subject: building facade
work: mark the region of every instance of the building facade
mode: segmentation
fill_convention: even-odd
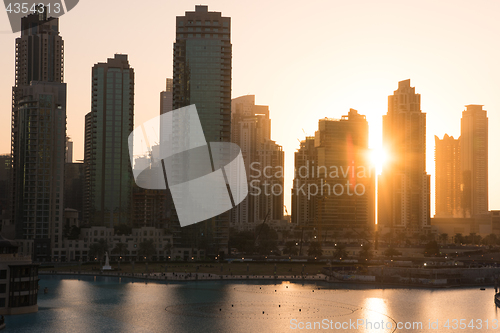
[[[16,134],[19,139],[12,154],[14,163],[16,167],[14,182],[14,221],[16,228],[16,239],[33,239],[46,245],[56,246],[62,242],[62,232],[61,227],[64,205],[64,185],[66,118],[66,85],[62,83],[41,82],[33,81],[31,85],[17,91],[23,93],[23,98],[18,99],[16,109],[17,122]],[[35,259],[43,261],[48,259],[49,252],[42,251],[37,253]]]
[[[465,217],[462,207],[462,177],[460,153],[460,138],[456,139],[445,134],[442,140],[435,136],[435,163],[436,167],[435,186],[435,201],[436,217]]]
[[[410,79],[398,83],[398,89],[388,99],[388,113],[383,118],[383,147],[389,158],[389,162],[384,165],[383,172],[379,179],[378,194],[378,225],[399,230],[412,234],[430,230],[430,177],[426,172],[426,114],[420,110],[420,94],[415,94],[415,88],[410,86]]]
[[[353,230],[360,231],[373,229],[375,221],[375,170],[370,161],[370,152],[368,148],[368,124],[364,115],[360,115],[356,110],[350,109],[349,114],[339,119],[324,118],[320,120],[314,139],[308,138],[302,142],[299,151],[295,154],[296,166],[292,202],[295,207],[292,208],[292,220],[300,226],[314,229],[319,240],[327,240],[329,232]]]
[[[131,225],[132,195],[133,178],[129,155],[128,138],[133,129],[134,105],[134,70],[129,64],[127,55],[115,54],[114,58],[108,58],[108,62],[95,64],[92,70],[92,111],[85,116],[85,172],[84,223],[111,227],[121,224]]]
[[[461,140],[460,144],[461,156],[461,166],[463,182],[463,206],[466,217],[476,217],[488,215],[489,204],[488,203],[488,124],[487,111],[482,109],[482,105],[467,105],[466,110],[462,112],[461,127]]]
[[[38,264],[33,264],[30,255],[24,256],[18,254],[18,246],[17,242],[8,240],[0,236],[0,315],[10,315],[32,313],[38,311],[37,299],[38,293]]]
[[[176,17],[176,40],[174,44],[173,83],[173,110],[195,103],[207,142],[230,142],[231,124],[231,86],[232,46],[230,41],[231,21],[230,17],[223,17],[220,12],[208,12],[208,6],[196,5],[194,11],[187,11],[184,16]],[[230,211],[208,220],[183,228],[183,242],[188,246],[203,246],[208,252],[217,256],[228,252],[228,239]]]
[[[13,91],[11,148],[12,163],[10,189],[10,215],[15,226],[16,239],[34,239],[38,250],[36,260],[48,260],[50,253],[50,244],[61,240],[58,225],[62,218],[64,165],[65,155],[66,120],[66,86],[63,82],[63,63],[64,43],[59,33],[59,22],[57,18],[47,18],[47,13],[24,16],[21,21],[22,28],[21,37],[16,39],[16,76]]]
[[[160,95],[160,114],[164,114],[165,113],[173,110],[173,79],[167,77],[166,82],[166,90],[161,92]]]
[[[271,120],[269,116],[269,106],[255,105],[255,95],[248,95],[235,98],[231,102],[232,117],[231,130],[231,141],[239,146],[242,152],[249,186],[249,194],[241,203],[232,210],[231,227],[240,230],[254,229],[257,224],[262,222],[267,216],[269,220],[283,220],[284,192],[284,152],[281,146],[271,139]]]

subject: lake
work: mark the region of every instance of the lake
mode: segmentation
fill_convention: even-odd
[[[471,332],[500,330],[498,322],[499,314],[493,300],[494,292],[492,288],[482,291],[477,288],[449,289],[375,289],[352,285],[317,282],[302,283],[282,281],[198,281],[161,283],[140,281],[115,277],[100,277],[50,276],[40,275],[39,311],[32,314],[6,317],[6,332],[218,332],[287,332],[308,331],[367,332],[415,332]],[[47,294],[42,293],[45,286],[50,290]],[[429,328],[430,322],[435,329]]]

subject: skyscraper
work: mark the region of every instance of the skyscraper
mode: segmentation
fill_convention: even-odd
[[[465,211],[466,217],[477,217],[488,214],[489,205],[488,202],[488,124],[487,111],[482,109],[482,105],[467,105],[466,110],[462,112],[461,129],[461,140],[460,144],[462,177],[464,186],[463,205]]]
[[[85,183],[84,222],[93,225],[111,227],[121,224],[131,224],[132,194],[133,179],[129,156],[128,137],[133,129],[134,103],[134,70],[129,64],[127,55],[115,54],[114,58],[108,58],[107,62],[94,65],[92,72],[92,110],[85,117]]]
[[[271,139],[271,120],[269,114],[269,106],[255,105],[255,95],[248,95],[234,98],[231,103],[232,114],[231,131],[231,141],[239,145],[242,151],[248,180],[250,184],[248,197],[232,210],[232,219],[231,226],[239,230],[244,229],[253,229],[257,224],[262,222],[269,212],[268,220],[283,220],[283,215],[284,193],[283,194],[284,182],[283,174],[279,174],[280,169],[284,171],[284,152],[281,146]],[[281,193],[275,190],[273,194],[270,190],[273,185],[275,189],[281,188]],[[269,170],[264,176],[263,169]]]
[[[304,191],[299,191],[298,188],[308,188],[314,184],[316,184],[316,180],[312,177],[312,173],[314,166],[312,162],[317,160],[317,152],[315,148],[315,136],[310,136],[305,138],[302,142],[301,140],[299,149],[295,153],[294,162],[295,171],[292,192],[292,221],[294,225],[312,225],[315,217],[315,207],[312,201]]]
[[[435,158],[436,170],[435,193],[436,217],[463,217],[462,200],[462,178],[460,154],[460,138],[456,139],[445,134],[442,140],[435,136]]]
[[[16,227],[16,238],[25,239],[35,239],[35,260],[50,260],[51,250],[51,242],[55,248],[62,240],[63,198],[63,187],[66,128],[66,86],[63,82],[63,41],[59,33],[58,18],[47,18],[46,12],[42,14],[33,14],[23,18],[21,23],[22,27],[21,37],[16,39],[16,77],[13,89],[11,151],[12,159],[11,192],[12,204],[11,215]]]
[[[398,89],[388,99],[388,113],[383,118],[383,142],[384,150],[388,154],[389,160],[384,167],[379,184],[379,214],[378,221],[379,225],[392,228],[410,233],[417,233],[429,229],[430,223],[430,177],[426,172],[426,114],[420,110],[420,94],[415,94],[415,88],[410,86],[410,79],[398,83]]]
[[[207,142],[229,142],[231,129],[231,72],[232,46],[230,40],[230,17],[222,17],[221,12],[208,12],[208,6],[196,5],[195,11],[187,12],[182,16],[176,17],[176,41],[174,45],[173,84],[173,109],[177,109],[195,103]],[[208,221],[201,222],[184,228],[185,242],[190,246],[203,246],[209,249],[207,253],[217,255],[227,251],[228,235],[230,213],[226,212]]]
[[[292,202],[297,207],[292,207],[292,219],[301,226],[315,227],[320,240],[325,238],[329,231],[334,230],[370,229],[374,226],[375,200],[375,172],[371,165],[369,158],[368,139],[368,124],[365,116],[360,114],[355,109],[350,109],[349,113],[340,119],[331,119],[327,118],[319,120],[318,129],[315,134],[313,149],[311,139],[307,138],[301,143],[301,147],[295,156],[296,160],[296,167]]]
[[[73,142],[70,137],[67,137],[66,140],[66,163],[72,163],[73,161]]]
[[[161,92],[160,95],[160,114],[164,114],[165,113],[173,110],[173,79],[167,77],[166,82],[166,90]]]
[[[220,12],[208,12],[208,6],[197,5],[194,12],[186,12],[184,16],[178,16],[176,20],[176,40],[174,44],[173,95],[173,108],[175,109],[195,103],[207,141],[208,142],[230,142],[231,112],[231,72],[232,46],[230,40],[230,28],[231,18],[222,16]]]

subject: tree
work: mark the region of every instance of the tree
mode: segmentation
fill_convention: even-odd
[[[437,256],[440,254],[440,250],[439,246],[437,242],[433,240],[433,241],[428,242],[425,247],[424,254],[424,255],[429,256]]]
[[[267,255],[273,253],[279,253],[277,246],[277,241],[278,237],[277,232],[266,224],[262,223],[255,228],[255,233],[256,237],[255,237],[257,245],[257,251],[263,255]]]
[[[465,236],[464,239],[464,243],[469,244],[474,244],[472,245],[480,244],[482,238],[481,236],[476,234],[477,233],[472,233],[468,236]]]
[[[230,234],[229,241],[229,248],[236,248],[240,252],[246,254],[252,254],[255,250],[255,236],[253,232],[249,231],[243,231],[239,232],[234,232]]]
[[[448,235],[447,233],[443,233],[439,235],[439,239],[442,243],[446,244],[448,241]]]
[[[343,244],[337,244],[335,247],[334,257],[337,259],[347,258],[348,254],[346,250],[346,246]]]
[[[382,253],[387,257],[393,258],[395,256],[401,255],[402,253],[391,247],[389,247]]]
[[[112,251],[112,252],[117,254],[121,257],[123,253],[129,252],[127,250],[127,244],[123,243],[119,242],[121,243],[117,243],[115,247]]]
[[[108,250],[108,245],[106,241],[102,239],[97,242],[90,245],[89,248],[89,256],[92,258],[97,258],[102,266],[102,261],[104,258],[105,254]]]
[[[482,239],[481,243],[485,245],[496,245],[498,243],[498,239],[496,235],[497,234],[491,234],[487,235],[484,239]]]
[[[139,252],[138,250],[139,255],[146,257],[146,260],[152,256],[156,253],[156,249],[152,240],[145,240],[139,244]]]
[[[363,247],[359,253],[359,257],[362,259],[368,260],[372,259],[373,255],[373,251],[371,249],[371,243],[364,243],[362,247]]]
[[[322,249],[320,242],[316,241],[315,242],[311,242],[309,247],[308,250],[308,255],[310,256],[321,257],[323,252]]]
[[[464,238],[461,233],[456,233],[454,237],[454,241],[457,245],[458,244],[464,243]]]
[[[298,254],[298,250],[296,246],[296,242],[294,241],[288,241],[285,243],[285,247],[283,251],[284,253],[285,254],[292,255],[296,255]]]

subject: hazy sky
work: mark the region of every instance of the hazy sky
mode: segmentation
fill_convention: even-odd
[[[387,96],[397,89],[398,82],[407,78],[421,95],[422,111],[427,113],[427,172],[432,175],[432,216],[434,211],[434,135],[441,137],[446,133],[459,137],[461,112],[466,104],[482,104],[489,114],[489,187],[490,209],[500,209],[500,177],[496,172],[500,167],[500,82],[499,1],[315,1],[223,0],[207,2],[210,11],[219,11],[232,18],[233,69],[232,97],[255,93],[257,104],[269,105],[272,119],[272,138],[285,148],[285,204],[291,213],[290,192],[293,176],[293,154],[306,133],[313,136],[320,117],[339,118],[353,108],[366,115],[370,126],[370,146],[376,150],[381,144],[382,115],[387,113]],[[155,0],[143,1],[110,1],[82,0],[74,9],[60,18],[60,31],[65,43],[65,81],[68,85],[68,133],[75,143],[75,159],[83,159],[84,115],[90,111],[91,69],[96,62],[104,62],[115,53],[126,53],[135,72],[135,126],[159,114],[159,92],[165,88],[165,79],[172,76],[172,59],[176,17],[194,9],[196,2]],[[6,12],[0,12],[0,153],[10,153],[11,88],[14,83],[15,39],[19,34],[11,34]]]

